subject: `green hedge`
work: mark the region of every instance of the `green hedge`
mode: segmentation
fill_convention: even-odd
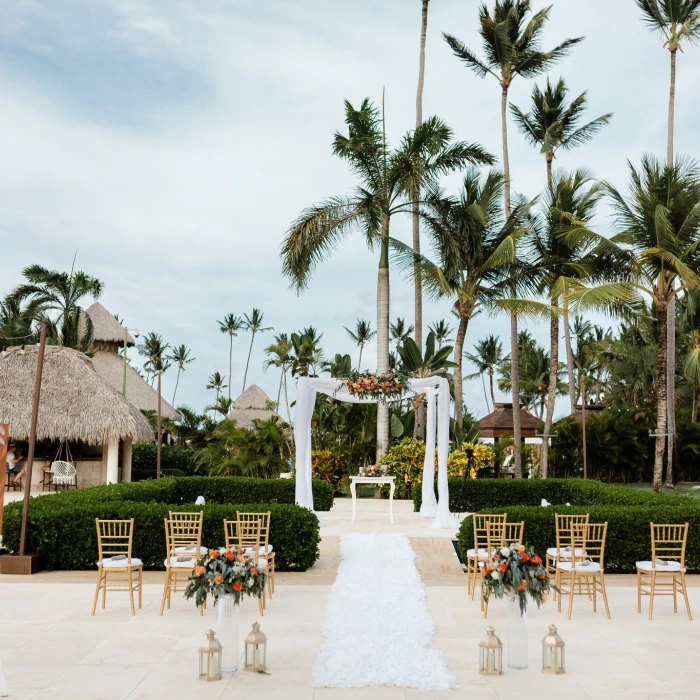
[[[46,569],[94,569],[98,554],[95,519],[134,519],[133,555],[141,559],[148,568],[163,569],[166,552],[164,522],[169,510],[193,511],[204,510],[202,545],[216,548],[224,544],[223,519],[235,519],[237,510],[257,512],[270,510],[270,540],[276,552],[275,564],[278,570],[304,571],[313,565],[319,555],[319,525],[317,517],[310,510],[294,505],[271,504],[209,505],[200,507],[189,504],[175,506],[165,503],[116,500],[87,500],[83,504],[58,497],[33,498],[31,502],[28,549],[44,553]],[[3,527],[3,543],[11,551],[18,551],[21,517],[21,502],[16,502],[5,507]]]
[[[667,505],[605,505],[585,507],[556,508],[550,507],[512,507],[487,509],[483,512],[507,513],[509,522],[525,521],[524,536],[525,542],[533,547],[543,558],[547,548],[556,546],[555,513],[579,514],[590,513],[590,523],[608,522],[605,556],[605,571],[611,573],[631,573],[635,571],[635,561],[651,559],[650,522],[663,523],[690,524],[686,557],[686,567],[691,570],[700,570],[700,506],[687,501],[683,504]],[[473,547],[473,518],[469,516],[462,521],[458,535],[460,551],[464,552]]]
[[[510,506],[539,506],[543,498],[553,505],[563,505],[570,502],[573,506],[584,505],[647,505],[658,504],[679,505],[687,503],[690,497],[686,496],[658,494],[592,480],[571,479],[479,479],[466,481],[461,506],[456,507],[462,485],[462,478],[449,478],[450,510],[454,512],[475,512],[483,509]],[[416,512],[420,510],[422,499],[422,484],[414,489],[414,508]]]
[[[187,476],[195,475],[197,470],[195,462],[197,451],[172,445],[161,445],[161,469],[164,474],[175,471]],[[157,446],[152,443],[133,445],[132,460],[132,477],[134,481],[156,477]]]

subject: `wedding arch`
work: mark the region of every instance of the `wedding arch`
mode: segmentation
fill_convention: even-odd
[[[447,462],[449,451],[450,397],[448,379],[436,376],[408,380],[408,388],[402,393],[402,399],[425,393],[427,401],[426,451],[423,469],[423,475],[421,516],[434,519],[431,528],[454,528],[459,526],[459,522],[449,510],[449,491],[447,471]],[[311,422],[317,393],[327,394],[336,400],[353,403],[368,402],[377,403],[376,399],[359,397],[351,393],[341,379],[299,377],[297,382],[296,411],[294,434],[296,446],[296,477],[295,500],[298,505],[313,510],[311,444]],[[436,500],[434,487],[436,435],[438,456],[438,499]]]

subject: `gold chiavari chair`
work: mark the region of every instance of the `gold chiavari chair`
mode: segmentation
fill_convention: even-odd
[[[260,522],[261,528],[261,546],[259,552],[259,557],[267,559],[268,587],[268,594],[271,599],[274,593],[275,573],[275,555],[273,545],[269,543],[270,522],[271,512],[243,512],[237,511],[237,520],[250,521],[256,520]]]
[[[102,608],[105,608],[107,590],[114,591],[128,591],[130,596],[131,612],[135,616],[134,595],[134,590],[138,590],[138,608],[142,608],[142,573],[143,565],[140,559],[132,557],[132,549],[134,518],[127,520],[104,520],[96,519],[99,558],[98,565],[98,576],[92,611],[94,616],[100,591],[102,591]],[[111,580],[116,579],[117,583],[126,584],[126,587],[108,587]]]
[[[650,596],[649,619],[652,619],[654,596],[673,596],[674,612],[677,613],[677,597],[679,593],[683,595],[688,616],[692,620],[687,593],[685,574],[685,557],[689,527],[688,522],[682,525],[674,524],[660,524],[650,523],[652,556],[651,561],[636,561],[638,596],[638,612],[641,612],[641,601],[642,595]]]
[[[207,550],[201,546],[202,530],[202,512],[190,513],[170,512],[175,518],[164,519],[167,557],[164,562],[166,574],[160,611],[162,616],[166,605],[170,609],[172,592],[178,592],[178,584],[186,584],[197,561]],[[200,605],[200,615],[203,615],[203,607]]]
[[[504,537],[502,546],[514,543],[524,544],[524,530],[525,522],[522,521],[518,523],[505,523],[504,532]]]
[[[480,573],[480,562],[484,562],[488,560],[490,553],[488,546],[488,523],[493,522],[497,524],[504,525],[507,519],[507,514],[473,514],[474,548],[468,550],[466,558],[467,562],[468,593],[473,601],[477,580]]]
[[[556,542],[556,547],[548,548],[546,552],[546,566],[548,574],[553,579],[556,575],[556,564],[561,561],[567,561],[571,559],[572,540],[572,526],[589,524],[589,514],[581,515],[569,515],[555,514]],[[578,552],[579,556],[584,552]]]
[[[607,598],[604,575],[604,556],[608,522],[600,524],[578,524],[572,525],[572,556],[569,560],[558,562],[556,566],[556,585],[560,592],[558,599],[558,611],[561,612],[561,599],[563,595],[569,595],[568,619],[571,619],[574,595],[582,595],[580,582],[585,580],[587,593],[590,598],[592,592],[593,611],[597,612],[597,593],[601,592],[608,619],[611,619]],[[577,581],[579,585],[578,593],[574,592]]]
[[[260,551],[262,539],[261,534],[262,529],[260,520],[235,520],[235,526],[232,526],[233,521],[224,520],[224,526],[226,533],[226,549],[236,550],[239,546],[244,553],[248,552],[247,556],[251,557],[255,557],[254,553]],[[267,569],[268,566],[267,559],[263,558],[257,557],[257,568],[262,573],[269,573]],[[266,606],[266,596],[264,588],[262,595],[259,599],[259,609],[261,616],[264,615],[264,609]]]
[[[520,523],[510,523],[498,521],[492,521],[486,523],[486,550],[489,554],[489,558],[496,550],[515,542],[521,542],[524,529],[524,521]],[[484,591],[484,575],[480,569],[480,592],[481,608],[483,612],[483,617],[486,618],[488,611],[488,604],[484,599],[483,595]],[[483,564],[486,566],[488,562],[484,560]],[[518,537],[509,537],[509,535],[515,535]]]

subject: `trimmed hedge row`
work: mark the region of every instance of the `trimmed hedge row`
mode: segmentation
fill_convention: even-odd
[[[539,506],[543,498],[553,505],[563,505],[570,502],[573,506],[603,505],[682,505],[694,502],[690,496],[658,494],[592,480],[574,479],[466,479],[461,505],[457,504],[462,486],[462,478],[449,478],[450,508],[451,512],[476,512],[485,508],[489,509],[510,506]],[[414,510],[419,512],[422,502],[422,484],[414,489]]]
[[[611,573],[631,573],[635,571],[635,561],[651,559],[650,523],[690,523],[686,555],[686,568],[700,571],[700,507],[691,501],[685,501],[681,504],[667,505],[597,505],[586,507],[566,507],[557,509],[552,507],[525,507],[487,508],[483,512],[496,513],[507,513],[509,522],[525,521],[524,534],[525,542],[534,548],[543,558],[547,548],[556,546],[555,525],[555,512],[571,514],[590,514],[590,523],[608,522],[608,527],[605,552],[605,571]],[[473,546],[473,517],[468,515],[462,522],[458,535],[460,551],[464,553]]]
[[[224,546],[223,519],[235,519],[237,510],[253,512],[270,511],[270,542],[275,546],[277,570],[304,571],[313,565],[319,555],[319,521],[310,510],[295,505],[277,504],[208,504],[204,507],[187,504],[172,505],[167,503],[130,500],[87,499],[83,502],[73,499],[64,499],[59,495],[31,499],[28,549],[44,553],[46,569],[94,569],[98,554],[95,519],[134,519],[133,555],[143,560],[145,567],[163,569],[166,552],[164,522],[169,510],[191,511],[204,510],[202,545],[210,547]],[[11,551],[17,551],[19,544],[22,502],[16,502],[5,507],[3,525],[3,543]]]

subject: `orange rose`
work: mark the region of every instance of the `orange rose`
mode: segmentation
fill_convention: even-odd
[[[203,576],[205,573],[205,567],[199,565],[194,567],[194,569],[196,576]]]
[[[235,580],[232,586],[234,591],[240,591],[242,587],[240,582]]]
[[[226,558],[229,562],[233,560],[234,556],[233,552],[231,550],[227,550],[225,553],[225,556]]]
[[[532,558],[532,564],[537,565],[538,565],[542,564],[542,560],[538,555],[534,555]]]
[[[504,561],[499,564],[499,568],[500,572],[505,573],[507,570],[507,565]]]
[[[525,562],[529,561],[530,558],[528,554],[526,553],[521,553],[520,557],[521,561],[521,562]]]
[[[209,555],[211,558],[218,559],[220,556],[219,552],[215,550],[211,549],[209,551]]]
[[[494,565],[490,560],[487,564],[486,568],[487,568],[489,572],[494,570]]]
[[[521,581],[518,585],[517,583],[516,589],[520,591],[524,591],[528,589],[528,585],[526,581]]]
[[[536,575],[536,578],[540,580],[544,580],[545,576],[545,574],[544,573],[540,573]]]
[[[253,567],[250,571],[251,573],[252,574],[257,576],[259,573],[258,569]]]
[[[243,553],[243,548],[240,546],[238,546],[237,549],[237,553],[240,555],[244,554]]]
[[[216,574],[214,578],[214,583],[217,584],[217,585],[222,583],[223,579],[223,575],[221,574]]]

